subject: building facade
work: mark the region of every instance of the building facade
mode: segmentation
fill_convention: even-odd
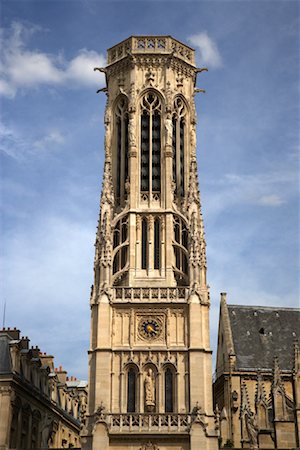
[[[209,290],[206,279],[206,248],[198,185],[196,154],[196,115],[194,98],[197,74],[203,70],[195,67],[194,50],[169,36],[130,37],[108,50],[108,66],[97,70],[105,73],[107,101],[105,113],[105,160],[94,268],[94,283],[91,293],[91,341],[89,355],[89,384],[88,415],[82,434],[82,442],[85,449],[178,450],[217,449],[217,434],[212,399],[211,351],[209,337]]]
[[[87,402],[87,383],[76,380],[68,380],[66,371],[61,368],[55,370],[53,356],[43,353],[36,347],[29,347],[29,338],[20,336],[20,330],[7,328],[0,330],[0,449],[63,448],[80,448],[80,435],[81,423],[84,419]]]
[[[214,384],[214,400],[218,413],[219,419],[220,441],[222,446],[231,446],[240,448],[281,448],[290,449],[299,447],[300,439],[300,352],[299,345],[300,309],[251,306],[226,305],[226,295],[222,293],[221,300],[216,370],[216,378]]]

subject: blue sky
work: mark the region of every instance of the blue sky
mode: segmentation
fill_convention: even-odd
[[[200,186],[207,241],[208,278],[211,289],[211,339],[215,349],[220,292],[227,292],[229,303],[239,304],[299,307],[299,197],[299,1],[110,1],[46,1],[2,1],[0,85],[1,99],[1,260],[1,311],[6,300],[6,326],[16,326],[44,351],[54,354],[57,365],[61,364],[73,375],[86,378],[89,334],[89,295],[93,272],[94,243],[99,207],[103,160],[103,115],[106,95],[95,93],[103,84],[103,77],[91,69],[105,64],[106,49],[133,34],[169,34],[195,47],[199,66],[207,66],[210,70],[198,77],[198,87],[207,91],[197,96],[198,126],[197,133]]]

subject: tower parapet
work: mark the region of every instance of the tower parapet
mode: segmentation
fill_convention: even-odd
[[[131,37],[110,48],[107,53],[109,65],[114,63],[128,56],[128,54],[137,55],[146,53],[150,54],[171,55],[178,58],[191,65],[195,66],[195,58],[193,49],[170,36],[131,36]]]

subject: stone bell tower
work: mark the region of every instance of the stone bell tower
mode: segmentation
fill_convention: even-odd
[[[149,450],[217,450],[217,436],[212,404],[211,352],[209,338],[209,292],[206,280],[206,248],[198,185],[196,154],[196,115],[194,99],[196,76],[202,70],[195,67],[194,50],[169,36],[133,36],[108,50],[108,66],[100,71],[105,72],[107,100],[105,115],[105,159],[99,221],[95,245],[94,282],[91,294],[91,339],[89,355],[89,399],[86,423],[82,431],[83,448],[97,450],[114,449]]]

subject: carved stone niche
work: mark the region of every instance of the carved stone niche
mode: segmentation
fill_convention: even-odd
[[[155,444],[154,444],[150,441],[148,441],[148,442],[141,446],[140,449],[141,450],[159,450],[158,446]]]

